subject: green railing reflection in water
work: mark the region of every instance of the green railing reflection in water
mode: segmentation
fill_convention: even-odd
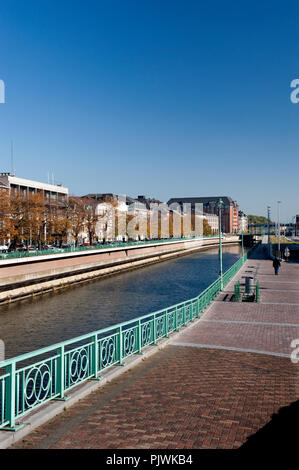
[[[159,339],[166,337],[172,332],[200,317],[204,310],[221,290],[221,280],[220,277],[197,297],[144,316],[78,337],[7,360],[0,363],[0,430],[16,430],[19,426],[15,423],[23,416],[40,406],[53,399],[66,400],[65,393],[79,384],[91,379],[100,379],[101,372],[114,365],[121,365],[126,357],[139,353],[148,345],[156,344]],[[223,287],[227,284],[242,266],[247,258],[248,253],[241,258],[223,274]]]

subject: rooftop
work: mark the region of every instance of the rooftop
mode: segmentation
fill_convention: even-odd
[[[0,172],[0,185],[7,187],[11,184],[33,188],[38,189],[42,189],[48,191],[61,193],[68,194],[68,188],[64,187],[61,185],[55,185],[36,181],[17,177],[11,173],[7,172]]]
[[[217,203],[217,201],[221,198],[224,204],[228,205],[233,204],[234,204],[235,201],[230,197],[226,196],[215,196],[211,197],[191,197],[175,198],[171,198],[168,202],[168,204],[171,204],[175,202],[180,203],[199,203],[206,204],[212,202]]]

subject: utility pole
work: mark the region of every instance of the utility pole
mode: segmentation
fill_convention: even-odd
[[[11,171],[14,176],[14,151],[13,140],[11,140]]]

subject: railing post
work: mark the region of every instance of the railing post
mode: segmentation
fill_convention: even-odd
[[[123,350],[122,352],[123,346],[122,331],[122,327],[120,326],[118,330],[119,332],[119,364],[122,365],[123,361]]]
[[[168,338],[169,336],[168,325],[169,327],[168,320],[168,314],[167,309],[164,315],[165,315],[164,319],[165,317],[165,337]]]
[[[177,332],[179,328],[178,327],[178,310],[176,305],[175,310],[175,329]]]
[[[184,303],[183,312],[183,325],[186,326],[186,308]]]
[[[154,313],[153,324],[153,344],[155,345],[157,344],[156,335],[157,337],[156,332],[156,316]]]
[[[142,341],[141,324],[141,320],[138,320],[138,353],[141,354],[142,354]]]
[[[93,338],[93,345],[94,349],[93,360],[93,373],[95,378],[97,378],[98,372],[98,346],[97,333],[96,333]]]
[[[9,421],[10,430],[15,428],[15,370],[16,370],[15,366],[15,362],[14,362],[12,363],[6,367],[6,371],[9,375],[8,382],[8,384],[6,388],[5,405],[6,411],[6,417]]]
[[[66,400],[65,395],[64,397],[65,387],[65,360],[64,356],[65,350],[64,345],[63,345],[57,349],[57,354],[59,355],[58,364],[57,385],[59,396],[60,397],[55,400],[62,400],[62,401]]]

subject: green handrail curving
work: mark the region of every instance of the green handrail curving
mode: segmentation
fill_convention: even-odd
[[[207,288],[196,297],[161,310],[78,337],[27,353],[4,361],[0,363],[0,429],[14,431],[21,427],[15,423],[23,416],[49,401],[55,399],[64,400],[67,392],[79,384],[93,378],[98,379],[102,371],[114,365],[121,365],[126,357],[139,353],[148,345],[155,344],[160,338],[167,337],[172,332],[200,317],[202,313],[221,290],[221,281],[219,277]],[[247,260],[248,252],[223,274],[223,287],[227,284]]]

